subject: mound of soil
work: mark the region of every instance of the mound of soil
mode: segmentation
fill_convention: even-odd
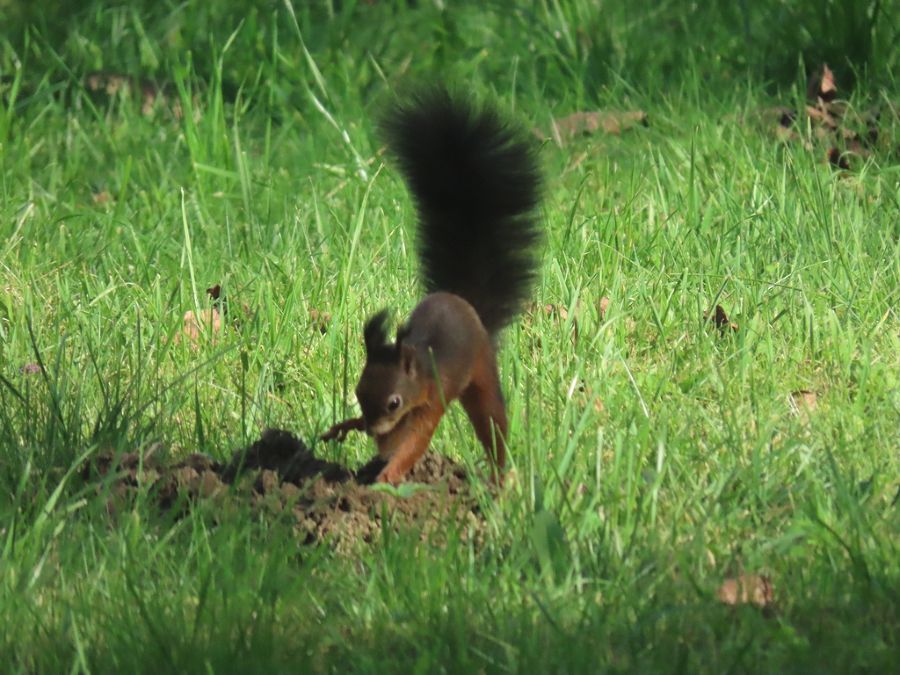
[[[213,512],[229,512],[244,503],[270,516],[292,518],[295,533],[304,545],[326,542],[346,552],[359,542],[376,541],[384,525],[417,530],[422,538],[440,542],[451,532],[465,540],[473,537],[480,542],[486,525],[464,468],[446,457],[429,452],[422,458],[399,488],[372,485],[385,462],[377,458],[357,470],[317,458],[301,440],[285,430],[269,429],[251,446],[235,451],[229,463],[220,463],[201,453],[167,464],[158,459],[158,445],[142,453],[99,453],[82,468],[82,479],[96,483],[98,493],[107,495],[107,510],[113,515],[131,503],[140,491],[145,491],[161,511],[173,511],[182,516],[199,504],[210,504]]]

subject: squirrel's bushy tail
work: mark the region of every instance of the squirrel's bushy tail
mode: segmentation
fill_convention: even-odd
[[[536,246],[540,237],[537,210],[542,186],[535,150],[522,131],[505,122],[493,109],[480,108],[442,89],[430,89],[394,107],[381,125],[390,149],[396,158],[414,199],[419,219],[418,248],[425,291],[448,291],[463,297],[474,307],[491,336],[513,320],[528,297],[537,271]]]

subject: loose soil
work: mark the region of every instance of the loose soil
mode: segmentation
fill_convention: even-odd
[[[227,514],[245,505],[269,517],[289,519],[301,544],[326,543],[348,553],[356,544],[376,541],[385,526],[419,532],[421,537],[441,544],[450,534],[477,543],[483,539],[486,524],[464,468],[446,457],[429,451],[417,464],[402,485],[394,490],[373,484],[384,463],[378,457],[356,470],[318,458],[301,440],[285,430],[269,429],[251,446],[235,451],[230,461],[222,464],[203,454],[194,454],[168,464],[159,459],[159,446],[152,446],[144,453],[99,453],[82,468],[82,479],[96,485],[97,493],[106,496],[107,511],[113,516],[133,503],[138,494],[145,493],[159,510],[182,516],[200,505],[212,505],[211,513]]]

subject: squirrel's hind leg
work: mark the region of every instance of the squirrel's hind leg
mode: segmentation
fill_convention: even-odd
[[[474,380],[462,394],[459,399],[466,412],[480,442],[484,446],[493,476],[495,480],[505,467],[506,453],[506,440],[508,429],[508,424],[504,402],[495,365],[486,376]]]

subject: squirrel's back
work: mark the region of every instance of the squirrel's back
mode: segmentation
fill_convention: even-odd
[[[491,108],[480,108],[441,89],[431,89],[393,108],[382,125],[390,149],[396,157],[414,199],[419,219],[418,253],[426,292],[446,291],[461,296],[474,307],[487,331],[493,336],[521,311],[521,306],[528,297],[537,272],[536,248],[540,235],[537,213],[541,186],[540,173],[534,148],[523,131],[507,123]]]

